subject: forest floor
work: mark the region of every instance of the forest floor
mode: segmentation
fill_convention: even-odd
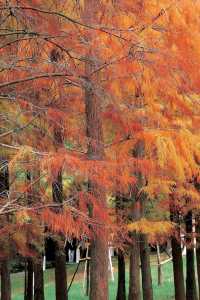
[[[158,286],[157,281],[157,275],[156,256],[152,254],[151,258],[153,283],[154,295],[154,300],[170,300],[174,299],[173,275],[172,264],[170,261],[162,266],[163,280],[162,285]],[[87,300],[89,297],[84,296],[83,285],[83,277],[84,263],[81,263],[80,267],[77,273],[74,281],[70,289],[69,294],[69,300]],[[23,300],[24,278],[24,272],[12,274],[12,300]],[[54,269],[47,269],[44,274],[45,278],[45,295],[47,300],[54,300],[55,298],[54,273]],[[115,272],[115,279],[114,282],[110,281],[109,286],[110,300],[116,300],[117,280],[117,272]],[[67,265],[68,273],[68,284],[70,283],[71,279],[76,268],[76,264]],[[113,260],[113,266],[115,271],[117,270],[117,262],[115,258]],[[128,291],[128,266],[127,268],[127,277],[126,275],[127,293]]]

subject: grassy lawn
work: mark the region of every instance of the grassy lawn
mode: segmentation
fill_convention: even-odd
[[[157,282],[157,267],[153,265],[154,263],[154,257],[152,260],[152,274],[153,278],[154,298],[156,300],[167,300],[174,299],[173,294],[174,296],[174,290],[172,282],[172,266],[171,262],[168,263],[162,266],[163,274],[163,284],[158,287]],[[69,300],[86,300],[89,298],[85,296],[82,288],[83,282],[83,264],[79,270],[76,276],[74,283],[73,283],[69,293]],[[12,300],[23,300],[23,293],[24,273],[18,273],[12,275]],[[55,298],[54,275],[54,271],[55,270],[51,269],[46,270],[44,275],[45,277],[45,295],[47,300],[54,300]],[[116,296],[117,274],[115,272],[115,281],[109,283],[110,300],[115,300]],[[68,265],[68,281],[70,281],[76,266],[77,265]],[[114,258],[113,264],[116,271],[116,260]],[[127,292],[128,290],[128,271],[127,274],[127,278],[126,282],[127,286]]]

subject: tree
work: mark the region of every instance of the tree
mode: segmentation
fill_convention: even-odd
[[[185,187],[198,172],[199,152],[196,145],[199,119],[199,105],[196,99],[199,92],[199,75],[196,70],[199,66],[199,21],[198,17],[199,5],[188,0],[177,4],[169,1],[137,1],[131,4],[127,1],[69,1],[61,5],[59,1],[33,0],[28,3],[24,1],[1,2],[2,31],[0,36],[3,67],[1,74],[0,96],[7,101],[14,99],[20,116],[13,128],[4,132],[3,135],[15,134],[15,143],[10,141],[0,146],[14,149],[19,154],[27,145],[31,154],[36,153],[40,155],[43,169],[47,172],[48,184],[52,182],[53,175],[58,174],[61,169],[74,178],[74,185],[78,185],[79,189],[69,189],[73,200],[72,205],[69,198],[61,203],[54,203],[44,194],[46,208],[39,215],[50,231],[62,235],[75,235],[79,237],[85,231],[92,241],[91,299],[107,299],[107,250],[109,233],[115,231],[107,204],[108,196],[119,191],[127,195],[137,182],[133,175],[139,171],[148,181],[138,192],[145,190],[154,199],[160,199],[159,203],[168,213],[165,219],[161,214],[159,221],[165,234],[167,228],[172,233],[169,223],[169,194],[172,186],[177,184],[177,193],[181,209],[180,214],[184,215],[183,199],[187,193],[193,201],[195,197],[191,188],[189,192]],[[132,207],[132,220],[126,220],[133,223],[133,246],[131,250],[131,280],[139,298],[139,234],[148,234],[148,238],[153,236],[156,240],[159,229],[153,226],[155,221],[140,215],[140,202],[134,194],[136,200]],[[61,118],[65,120],[62,125],[64,147],[58,151],[53,148],[54,126]],[[136,159],[132,158],[132,150],[139,140],[145,141],[145,159]],[[143,274],[150,283],[149,267],[148,252],[145,246],[145,266]],[[54,176],[54,180],[61,190],[62,179]],[[146,230],[145,225],[151,223],[151,233]],[[29,211],[41,210],[30,205]],[[56,213],[51,207],[62,208]],[[12,208],[18,217],[17,208]],[[134,292],[131,286],[129,296]],[[101,234],[105,239],[98,239]],[[26,213],[24,206],[21,210]],[[18,204],[23,205],[21,199]]]
[[[34,263],[34,276],[35,280],[34,287],[34,300],[44,300],[44,286],[43,269],[43,262],[40,256]]]
[[[33,293],[34,289],[33,284],[33,263],[32,259],[28,258],[30,259],[26,260],[25,273],[25,285],[24,296],[24,300],[33,300]]]
[[[197,270],[198,282],[198,286],[199,296],[200,294],[200,266],[199,268],[200,264],[200,237],[199,239],[200,230],[199,217],[197,214],[196,219],[196,236],[197,234],[196,241],[196,262]]]
[[[186,299],[185,290],[184,278],[183,267],[182,251],[181,244],[180,227],[179,229],[180,224],[179,219],[179,213],[173,208],[175,207],[171,207],[171,221],[177,224],[177,228],[175,237],[174,234],[171,239],[172,253],[173,271],[174,277],[175,297],[176,300]],[[173,201],[172,204],[173,206]]]
[[[126,276],[125,261],[125,257],[123,252],[119,247],[118,252],[118,280],[117,295],[116,300],[126,300],[126,291],[125,280]]]
[[[4,260],[1,264],[1,299],[4,300],[10,300],[11,298],[11,286],[10,271],[9,264],[8,260]]]
[[[59,300],[64,300],[68,299],[67,288],[67,282],[66,261],[66,256],[63,242],[58,240],[59,241],[54,241],[55,243],[55,277],[56,295],[56,299]],[[57,173],[52,185],[53,200],[54,202],[62,204],[63,202],[63,192],[62,173],[62,169],[60,168]],[[61,130],[59,127],[54,129],[54,140],[56,149],[58,149],[63,146],[63,138]]]
[[[86,110],[86,130],[89,141],[88,150],[88,160],[101,160],[105,159],[103,144],[102,119],[101,118],[101,103],[94,89],[94,84],[90,74],[94,71],[94,67],[87,65],[86,68],[85,102]],[[94,234],[91,243],[90,285],[90,300],[108,300],[108,243],[107,230],[104,228],[94,229]],[[89,192],[95,197],[98,204],[102,209],[106,209],[106,196],[100,183],[89,182]],[[98,6],[96,1],[85,1],[84,15],[84,19],[89,26],[94,20],[98,10]],[[95,215],[94,211],[92,211],[92,217],[101,222],[98,215]],[[92,53],[92,49],[89,49],[89,58],[87,59],[93,60]],[[89,35],[89,39],[93,37]]]
[[[129,294],[128,299],[130,300],[137,299],[135,300],[140,300],[141,299],[140,282],[140,244],[139,235],[135,230],[132,235],[133,241],[133,245],[131,246],[130,255],[130,261],[129,280]],[[134,221],[137,221],[140,217],[140,211],[138,202],[136,201],[133,208],[133,215]]]
[[[187,247],[186,250],[186,268],[187,272],[186,277],[186,298],[187,300],[191,299],[193,300],[197,300],[196,280],[195,276],[194,257],[194,251],[192,235],[193,230],[192,227],[193,227],[192,220],[192,211],[190,211],[186,214],[185,218],[186,228],[186,235],[187,233],[186,240]]]
[[[10,271],[10,267],[9,260],[10,259],[6,258],[1,261],[1,299],[4,300],[11,300],[11,286]],[[3,200],[7,199],[8,202],[9,182],[8,163],[5,159],[1,158],[0,161],[0,192],[1,198],[5,198]]]

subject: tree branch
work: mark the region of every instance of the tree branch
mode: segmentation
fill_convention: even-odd
[[[21,79],[16,80],[7,82],[0,84],[0,89],[6,87],[19,84],[26,82],[35,80],[43,78],[47,78],[62,77],[69,76],[69,74],[65,73],[46,73],[44,74],[37,75],[29,77],[28,77]],[[71,84],[78,87],[81,87],[81,85],[80,85],[74,81],[67,79],[67,83]]]

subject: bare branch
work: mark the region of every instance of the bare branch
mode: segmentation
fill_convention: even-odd
[[[61,77],[70,76],[69,74],[65,73],[44,73],[46,74],[34,75],[36,76],[27,77],[25,78],[12,81],[6,82],[2,84],[0,84],[0,88],[2,88],[14,85],[20,84],[26,82],[35,80],[43,78],[50,78]],[[66,79],[68,84],[75,85],[73,86],[82,87],[79,84],[74,81],[70,80],[71,79]]]

